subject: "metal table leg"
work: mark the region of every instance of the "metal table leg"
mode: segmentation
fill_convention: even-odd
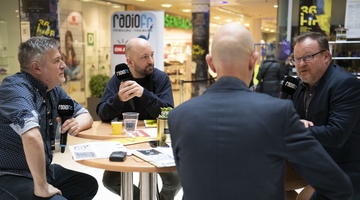
[[[140,173],[140,200],[156,200],[157,198],[157,173]]]
[[[121,172],[121,198],[125,200],[133,200],[133,176],[132,172]]]

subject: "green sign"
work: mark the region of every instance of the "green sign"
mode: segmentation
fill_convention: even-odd
[[[94,46],[94,33],[87,33],[87,46]]]
[[[183,18],[170,15],[166,14],[165,17],[165,27],[168,28],[175,28],[184,29],[188,30],[192,28],[192,24],[191,20],[187,19],[188,18]]]

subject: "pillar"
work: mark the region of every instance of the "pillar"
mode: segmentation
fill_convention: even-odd
[[[192,9],[192,23],[193,27],[192,44],[192,61],[196,64],[196,68],[194,76],[194,80],[199,82],[193,82],[192,92],[191,96],[194,97],[201,95],[205,91],[209,84],[207,80],[209,76],[208,73],[208,67],[205,58],[209,51],[209,34],[210,30],[209,28],[210,6],[210,0],[193,0]]]

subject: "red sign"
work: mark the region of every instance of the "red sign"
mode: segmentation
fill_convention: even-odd
[[[127,45],[114,45],[113,52],[115,54],[125,54],[125,46]]]

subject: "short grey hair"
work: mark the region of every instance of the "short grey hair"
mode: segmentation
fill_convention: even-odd
[[[21,43],[18,49],[18,62],[19,60],[21,70],[26,72],[29,71],[32,62],[36,61],[42,64],[45,64],[48,51],[57,49],[58,50],[60,49],[60,45],[59,41],[53,38],[50,38],[42,36],[36,36],[38,37],[33,37],[24,42]]]

